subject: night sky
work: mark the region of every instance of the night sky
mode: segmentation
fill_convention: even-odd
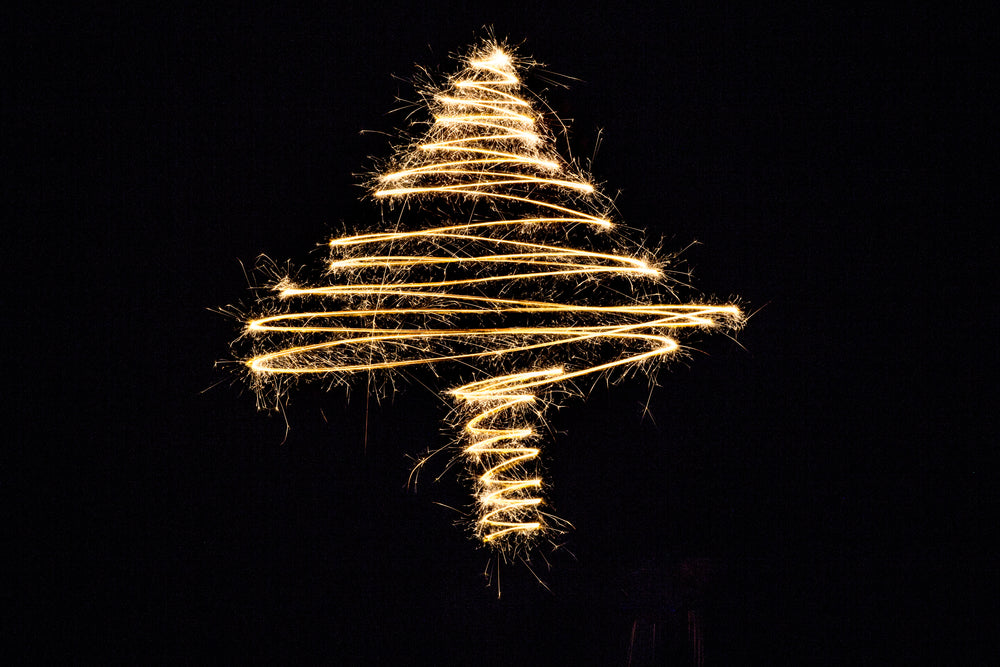
[[[45,46],[60,45],[53,85],[28,102],[7,105],[8,127],[80,145],[80,159],[45,154],[28,172],[24,215],[51,215],[53,225],[27,221],[19,237],[40,251],[49,281],[25,281],[26,331],[49,355],[20,355],[15,367],[37,379],[21,392],[23,429],[12,450],[32,463],[6,491],[24,537],[13,541],[22,593],[9,600],[3,623],[31,656],[57,660],[100,655],[127,662],[314,660],[334,664],[625,665],[633,628],[657,624],[656,664],[684,664],[686,612],[698,610],[707,664],[920,663],[931,651],[971,657],[993,655],[975,620],[990,613],[973,592],[984,588],[995,492],[982,452],[996,439],[996,411],[982,381],[997,358],[985,345],[998,321],[983,274],[997,247],[971,233],[985,221],[973,199],[989,195],[973,137],[988,110],[974,81],[976,16],[886,15],[807,9],[764,15],[684,7],[631,10],[619,3],[467,8],[448,14],[441,5],[352,3],[309,10],[255,5],[229,11],[200,8],[63,17],[25,32],[21,61],[33,64]],[[700,336],[694,354],[659,373],[655,390],[638,377],[552,410],[544,458],[554,511],[574,524],[559,550],[533,562],[548,591],[522,566],[503,567],[500,600],[482,575],[489,559],[459,524],[467,493],[457,471],[433,482],[448,458],[432,461],[416,490],[406,487],[415,456],[446,443],[444,401],[416,383],[380,401],[366,397],[363,378],[348,392],[301,386],[281,416],[256,411],[254,396],[225,363],[239,324],[216,309],[250,299],[245,273],[262,253],[279,262],[316,263],[329,236],[379,214],[358,185],[407,120],[398,99],[412,100],[415,65],[450,73],[450,57],[490,32],[546,65],[544,77],[527,80],[570,125],[569,146],[616,201],[618,219],[682,250],[699,292],[725,300],[736,296],[753,316],[736,338]],[[40,304],[69,301],[65,316]],[[67,354],[72,364],[40,363]]]

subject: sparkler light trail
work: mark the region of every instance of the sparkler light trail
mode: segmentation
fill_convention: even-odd
[[[541,413],[556,391],[574,392],[575,382],[589,376],[619,376],[633,368],[653,369],[656,362],[682,352],[677,336],[684,329],[735,329],[743,320],[736,305],[678,303],[666,264],[621,233],[611,219],[611,202],[554,149],[554,137],[541,114],[523,94],[517,61],[497,42],[487,42],[466,56],[462,70],[424,97],[433,118],[419,138],[397,152],[371,184],[371,196],[399,216],[391,229],[336,238],[329,242],[331,255],[321,284],[302,284],[283,278],[259,304],[259,315],[247,320],[244,335],[254,349],[244,362],[259,388],[299,378],[320,377],[339,382],[356,375],[427,367],[447,381],[461,419],[462,451],[475,484],[475,536],[506,554],[559,525],[544,508],[543,482],[538,470]]]

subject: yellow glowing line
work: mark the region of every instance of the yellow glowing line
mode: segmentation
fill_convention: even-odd
[[[469,196],[487,196],[491,198],[499,198],[523,203],[532,204],[579,216],[571,221],[593,223],[606,226],[610,226],[610,221],[605,219],[561,206],[528,198],[466,189],[475,186],[474,184],[459,186],[412,188],[399,188],[391,190],[382,190],[376,191],[372,194],[377,197],[396,196],[410,194],[442,193],[459,191],[463,194]]]
[[[442,227],[426,230],[407,232],[384,232],[359,235],[334,239],[329,242],[331,248],[348,245],[357,245],[369,243],[406,241],[420,237],[449,237],[456,236],[450,233],[454,231],[505,225],[517,225],[569,223],[575,223],[579,221],[572,218],[524,218],[513,220],[503,220]],[[481,240],[488,242],[499,242],[503,240],[490,237],[466,237],[458,236],[458,238],[465,238]],[[587,222],[595,223],[602,227],[607,228],[612,226],[608,220],[592,220]],[[565,252],[569,252],[573,249],[561,249]]]
[[[458,141],[445,143],[421,145],[418,149],[428,151],[436,150],[466,153],[475,153],[494,157],[494,160],[477,160],[457,161],[452,164],[470,164],[474,163],[495,164],[508,163],[533,165],[550,171],[559,169],[560,165],[554,161],[520,155],[489,149],[465,146],[457,146]],[[395,174],[390,174],[381,178],[385,180],[395,178]]]
[[[466,160],[434,164],[389,174],[381,177],[383,181],[395,180],[409,176],[425,173],[443,173],[481,175],[496,175],[497,172],[464,170],[443,171],[442,167],[466,166],[477,164],[531,164],[549,169],[557,169],[558,165],[552,162],[534,158],[525,158],[497,152],[491,152],[498,157],[493,159]],[[563,181],[554,181],[557,185],[579,186],[588,184]],[[514,176],[525,179],[531,177],[516,173],[504,174],[504,176]],[[486,153],[485,149],[476,152]],[[588,191],[594,191],[591,185]]]
[[[499,91],[490,91],[495,94],[500,94],[509,98],[505,101],[500,101],[489,99],[463,98],[458,98],[440,95],[433,98],[436,100],[448,104],[481,106],[500,110],[500,105],[505,104],[511,104],[521,106],[530,107],[530,103],[515,96],[503,93]]]
[[[423,192],[444,192],[461,190],[465,188],[481,188],[489,186],[508,185],[515,185],[529,183],[536,185],[549,185],[569,188],[588,193],[595,191],[591,184],[553,179],[545,179],[532,176],[513,173],[451,169],[437,169],[434,171],[425,173],[474,176],[479,178],[488,177],[504,177],[496,180],[479,180],[466,184],[425,188],[401,188],[377,191],[377,196],[387,196]],[[386,180],[416,174],[417,170],[413,170],[409,173],[402,172],[384,177]]]
[[[598,304],[507,298],[476,293],[481,287],[541,278],[586,280],[608,275],[660,281],[662,273],[639,258],[485,235],[513,225],[594,225],[607,230],[612,222],[600,216],[540,198],[556,189],[564,201],[594,193],[594,186],[573,175],[539,135],[516,127],[536,124],[531,103],[515,94],[520,84],[509,56],[497,49],[486,58],[468,60],[467,76],[452,81],[452,90],[432,97],[439,109],[428,140],[403,156],[398,169],[379,176],[378,199],[464,196],[511,203],[528,210],[523,217],[437,226],[413,231],[358,234],[330,240],[330,251],[344,255],[329,261],[330,274],[343,278],[340,284],[311,287],[283,283],[276,291],[281,300],[334,298],[335,308],[273,314],[248,321],[245,334],[263,337],[269,347],[279,336],[291,336],[292,343],[256,355],[244,363],[258,376],[345,374],[455,362],[486,369],[505,359],[523,359],[548,348],[572,348],[573,366],[501,374],[455,387],[447,392],[471,413],[464,429],[466,457],[480,470],[476,476],[477,534],[483,541],[502,548],[546,529],[538,494],[543,481],[529,472],[540,448],[526,444],[536,430],[518,423],[520,411],[553,386],[675,353],[681,347],[671,333],[682,328],[738,325],[743,315],[732,305],[646,303]],[[518,315],[548,315],[547,325],[489,326],[482,318]],[[479,268],[485,275],[447,279],[447,270],[460,265]],[[588,359],[588,350],[614,348],[611,359]],[[457,326],[455,318],[477,317],[478,327]],[[445,253],[456,246],[475,250],[469,257]],[[531,215],[535,208],[558,212],[562,217]],[[372,274],[375,269],[385,270],[378,283]],[[429,266],[414,279],[410,270]],[[429,280],[427,270],[441,275]]]
[[[512,240],[461,234],[440,233],[436,230],[430,230],[425,234],[419,234],[415,236],[457,239],[458,240],[509,245],[535,251],[514,254],[475,256],[461,258],[430,256],[399,256],[385,255],[337,260],[330,263],[331,269],[359,266],[415,265],[449,263],[498,262],[517,260],[525,264],[537,264],[542,263],[576,268],[587,267],[598,270],[598,266],[590,264],[582,265],[569,261],[553,262],[547,258],[560,257],[572,258],[578,261],[583,258],[595,260],[604,260],[618,263],[621,270],[628,271],[635,271],[652,276],[660,275],[659,271],[648,266],[646,262],[635,258],[584,251],[568,248]],[[378,238],[382,242],[416,238],[413,234],[390,234]],[[518,273],[510,276],[500,276],[499,279],[510,279],[524,277]]]
[[[561,373],[556,380],[535,383],[530,386],[539,386],[613,368],[674,351],[679,346],[675,340],[666,336],[623,332],[624,327],[584,328],[539,328],[418,330],[400,330],[391,334],[362,336],[308,345],[297,346],[254,357],[246,363],[255,372],[284,374],[345,373],[397,368],[479,358],[494,358],[506,354],[517,353],[597,339],[640,340],[660,343],[662,347],[636,355],[569,373]],[[419,340],[458,338],[465,341],[477,338],[497,339],[502,336],[519,336],[525,338],[536,336],[562,337],[529,345],[524,344],[493,348],[479,352],[418,357],[413,359],[396,359],[375,363],[357,363],[345,365],[322,365],[315,363],[304,366],[294,364],[295,357],[318,352],[325,352],[338,347],[365,344],[370,348],[384,349],[383,343],[398,342],[408,345]],[[322,328],[326,333],[369,333],[372,329],[340,329]],[[293,364],[287,367],[274,365],[270,362],[281,359]],[[281,331],[286,329],[271,329],[260,327],[258,331]],[[306,328],[297,331],[310,331]]]
[[[514,111],[510,109],[503,108],[502,103],[488,103],[481,100],[474,100],[470,99],[462,103],[471,106],[475,106],[491,112],[487,113],[447,115],[436,115],[435,119],[442,122],[460,122],[496,119],[501,120],[508,120],[520,123],[535,124],[535,119],[531,117]],[[458,101],[451,99],[440,100],[453,103]]]
[[[471,148],[456,148],[456,146],[480,141],[489,140],[495,142],[500,140],[513,139],[520,139],[525,141],[530,144],[536,143],[541,137],[533,131],[517,130],[500,125],[492,124],[488,126],[507,134],[498,134],[486,136],[474,137],[465,137],[422,145],[417,148],[424,150],[460,150],[471,151],[475,150]]]
[[[478,299],[494,304],[498,307],[465,309],[457,308],[415,308],[309,312],[278,315],[261,318],[248,323],[248,329],[262,331],[288,330],[313,332],[326,331],[339,331],[343,329],[309,328],[296,327],[287,329],[274,329],[269,327],[268,323],[292,319],[310,320],[314,319],[348,317],[366,317],[386,315],[433,315],[561,312],[634,315],[643,314],[656,314],[664,316],[662,320],[670,320],[670,327],[708,327],[717,324],[715,319],[699,316],[708,313],[737,320],[740,312],[734,307],[676,305],[667,307],[651,306],[577,306],[554,303],[503,300],[483,297],[465,297],[466,300]],[[459,300],[458,295],[392,291],[386,294]],[[517,307],[499,307],[504,302]],[[663,324],[660,319],[646,325]],[[697,311],[684,314],[683,310]]]

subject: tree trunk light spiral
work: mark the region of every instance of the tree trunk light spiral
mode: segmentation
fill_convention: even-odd
[[[424,97],[433,118],[417,140],[401,148],[372,183],[371,194],[384,210],[400,210],[396,228],[333,239],[323,285],[302,285],[285,278],[258,305],[258,316],[247,320],[245,334],[254,350],[244,361],[259,387],[294,377],[324,377],[345,382],[352,375],[429,366],[453,386],[448,392],[463,416],[462,448],[475,483],[474,534],[503,554],[528,545],[560,523],[543,510],[543,482],[536,469],[540,449],[537,422],[553,391],[572,391],[577,378],[646,368],[682,350],[675,336],[684,328],[738,328],[743,318],[736,305],[679,304],[664,262],[617,230],[609,217],[612,206],[575,166],[561,157],[543,117],[523,95],[517,62],[498,42],[488,42],[470,52],[461,71]]]

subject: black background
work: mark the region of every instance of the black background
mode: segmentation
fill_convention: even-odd
[[[997,312],[984,274],[996,248],[981,231],[994,198],[979,162],[988,145],[974,137],[987,116],[974,40],[985,20],[977,15],[849,12],[812,8],[767,12],[551,4],[471,7],[354,5],[295,10],[277,6],[97,11],[24,23],[12,69],[36,86],[13,89],[4,111],[20,177],[12,284],[28,346],[13,348],[13,370],[22,374],[6,494],[16,530],[4,626],[35,657],[90,656],[174,662],[221,655],[239,662],[309,658],[337,664],[625,664],[634,619],[653,618],[661,629],[658,660],[683,643],[676,625],[686,603],[674,594],[692,568],[705,573],[698,585],[708,664],[917,663],[932,653],[983,658],[993,642],[978,629],[991,610],[975,594],[993,580],[984,545],[995,535],[993,473],[982,456],[996,436],[996,417],[986,384]],[[307,387],[294,395],[284,419],[256,411],[253,395],[223,366],[238,325],[212,310],[250,298],[243,270],[261,254],[305,263],[332,233],[375,214],[357,183],[406,120],[397,98],[412,101],[415,64],[449,73],[449,55],[488,34],[484,25],[571,82],[542,92],[570,126],[569,146],[616,199],[620,219],[683,249],[699,290],[724,300],[735,294],[753,315],[738,340],[699,338],[695,355],[661,373],[653,393],[640,377],[553,411],[547,457],[553,507],[576,526],[549,560],[532,562],[551,592],[519,565],[501,569],[501,599],[482,576],[489,557],[456,526],[466,493],[452,474],[433,484],[446,460],[431,463],[416,492],[407,486],[413,456],[444,443],[442,400],[416,384],[377,404],[359,383],[350,394]]]

